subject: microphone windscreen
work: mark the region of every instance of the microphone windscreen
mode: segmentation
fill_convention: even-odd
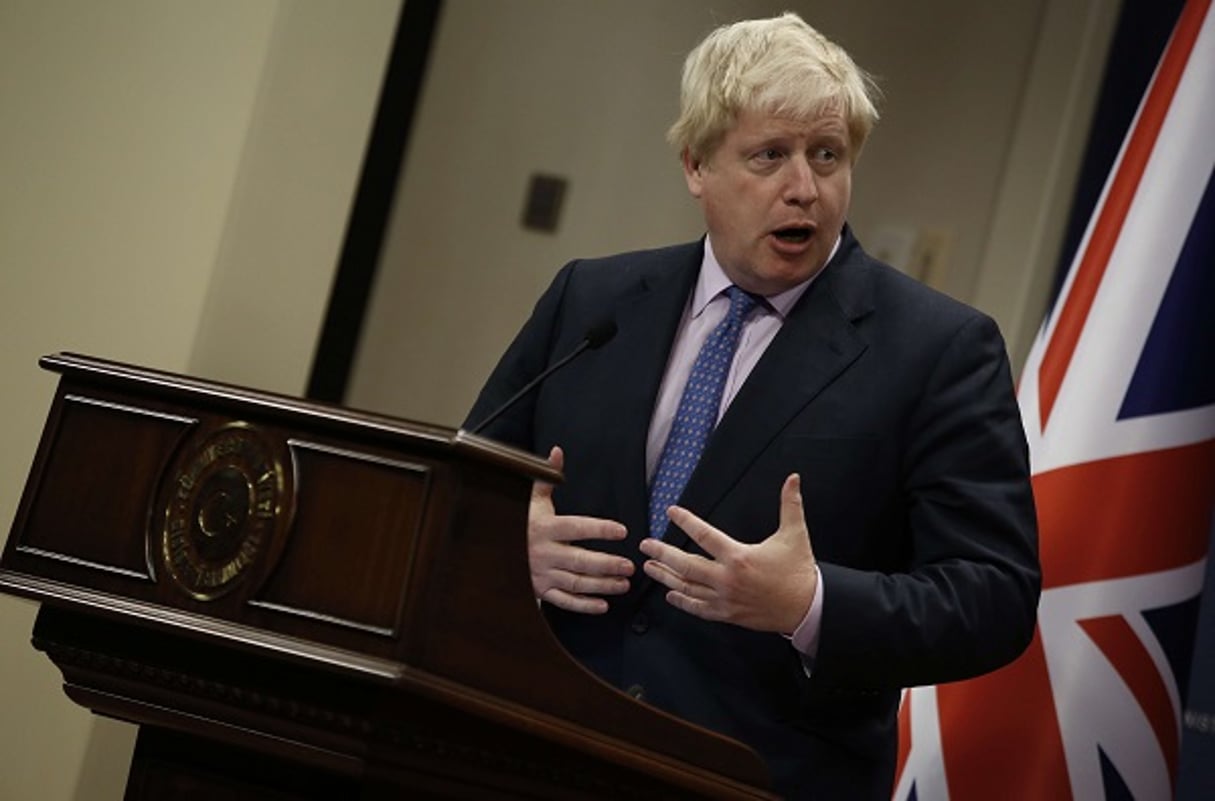
[[[584,338],[587,344],[590,349],[597,349],[612,339],[617,334],[617,326],[615,320],[610,318],[600,321],[588,329]]]

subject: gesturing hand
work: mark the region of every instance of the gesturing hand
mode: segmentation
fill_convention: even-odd
[[[536,597],[565,610],[591,614],[602,614],[608,610],[608,602],[600,596],[625,594],[629,587],[628,577],[633,574],[633,563],[625,558],[586,549],[575,543],[590,540],[623,540],[627,533],[623,525],[614,521],[590,517],[556,515],[552,499],[553,485],[537,481],[533,486],[529,510],[528,531],[528,554],[532,583]],[[563,467],[563,451],[555,446],[549,454],[549,463],[559,470]]]
[[[781,489],[779,529],[758,544],[742,544],[682,507],[674,506],[668,510],[669,518],[712,558],[688,553],[652,537],[641,542],[640,550],[651,559],[643,565],[647,575],[669,588],[666,598],[673,606],[703,619],[729,622],[751,629],[791,634],[806,615],[817,588],[817,570],[803,511],[799,475],[793,474],[786,479]]]

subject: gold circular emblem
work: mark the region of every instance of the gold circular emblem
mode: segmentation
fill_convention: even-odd
[[[166,569],[179,585],[198,600],[211,600],[229,591],[244,576],[271,535],[280,510],[283,491],[283,469],[266,440],[256,429],[238,422],[212,433],[186,454],[173,475],[165,514],[162,547]]]

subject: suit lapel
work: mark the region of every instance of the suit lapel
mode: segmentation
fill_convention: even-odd
[[[616,506],[620,519],[629,530],[630,536],[621,548],[621,553],[635,553],[637,542],[647,534],[648,492],[645,475],[646,446],[651,415],[679,321],[698,272],[703,255],[703,241],[681,250],[660,264],[643,266],[635,289],[623,297],[616,311],[618,334],[612,349],[619,361],[610,372],[620,378],[611,390],[616,395],[609,407],[620,411],[615,418],[619,447],[611,449],[604,457],[615,461],[611,474],[620,477],[616,489]]]

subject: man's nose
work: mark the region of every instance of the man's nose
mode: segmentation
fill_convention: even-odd
[[[805,206],[814,202],[818,198],[816,175],[808,160],[803,157],[793,157],[787,163],[784,190],[784,201],[791,205]]]

